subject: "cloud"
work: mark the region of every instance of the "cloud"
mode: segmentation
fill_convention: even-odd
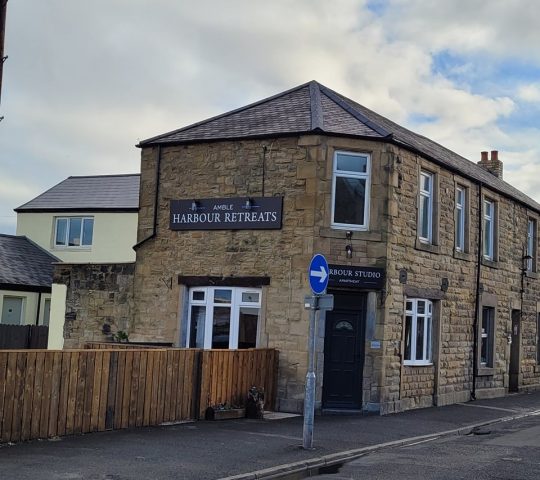
[[[523,85],[519,87],[517,94],[518,98],[526,102],[536,103],[540,102],[540,84],[529,84],[527,85]]]
[[[539,10],[526,1],[486,2],[478,0],[443,2],[423,0],[356,1],[342,0],[278,0],[262,3],[245,0],[182,2],[171,0],[128,0],[77,2],[31,0],[10,3],[8,9],[4,87],[1,110],[6,119],[0,124],[0,164],[19,186],[31,182],[38,194],[69,175],[138,172],[140,153],[134,146],[138,141],[238,107],[314,79],[474,160],[482,149],[508,149],[509,168],[524,154],[531,159],[540,149],[537,140],[506,128],[519,113],[518,104],[536,98],[538,85],[526,79],[501,89],[502,80],[495,75],[504,59],[516,58],[540,67],[540,31],[537,27]],[[33,195],[22,188],[18,194],[4,194],[0,217]],[[451,62],[442,69],[440,59],[444,52],[451,52]],[[536,195],[530,184],[521,180],[528,172],[517,178],[530,194]]]

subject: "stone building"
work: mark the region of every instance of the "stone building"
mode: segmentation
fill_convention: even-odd
[[[308,292],[307,267],[314,253],[324,253],[331,266],[329,292],[335,295],[334,310],[321,316],[317,331],[317,402],[324,409],[368,410],[383,413],[499,395],[540,386],[538,331],[537,229],[540,205],[502,180],[502,165],[496,152],[483,153],[478,165],[313,81],[275,96],[191,126],[142,141],[140,205],[130,333],[131,340],[171,342],[177,345],[209,348],[276,347],[280,352],[278,407],[285,411],[301,411],[307,362],[308,313],[302,302]]]

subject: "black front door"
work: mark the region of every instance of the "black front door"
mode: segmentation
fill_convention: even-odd
[[[512,321],[511,344],[510,354],[509,377],[509,392],[517,392],[519,389],[520,356],[520,326],[521,312],[518,310],[512,310]]]
[[[334,310],[326,313],[324,360],[323,395],[323,408],[359,409],[362,405],[362,376],[364,360],[364,342],[366,294],[352,294],[334,293]]]

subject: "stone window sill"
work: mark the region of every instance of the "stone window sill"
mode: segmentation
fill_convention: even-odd
[[[440,254],[440,249],[439,245],[430,244],[422,242],[417,238],[415,242],[415,249],[432,253],[436,254]]]
[[[479,367],[477,372],[477,376],[493,376],[495,372],[495,369],[493,368],[483,367]]]
[[[406,362],[408,363],[404,363],[404,367],[416,368],[421,367],[433,367],[433,363],[410,363]]]
[[[352,240],[358,240],[375,241],[382,242],[382,233],[375,231],[364,231],[341,229],[336,229],[325,227],[321,227],[319,230],[319,237],[342,239],[347,239],[346,235],[347,231],[352,231]]]
[[[525,271],[525,276],[528,278],[534,279],[538,279],[538,272],[529,271]]]
[[[473,255],[470,253],[466,252],[462,252],[454,250],[454,255],[453,253],[454,258],[466,261],[473,261]]]
[[[489,260],[483,257],[481,262],[483,266],[486,266],[491,268],[498,269],[499,267],[499,262],[497,261]]]

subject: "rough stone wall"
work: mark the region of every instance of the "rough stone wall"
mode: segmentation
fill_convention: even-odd
[[[280,350],[278,401],[280,410],[301,411],[302,407],[307,359],[308,312],[303,309],[303,296],[308,294],[307,267],[314,251],[325,253],[330,263],[384,266],[386,250],[383,213],[386,207],[386,195],[383,144],[312,136],[259,141],[224,142],[162,148],[157,235],[141,245],[137,252],[135,291],[136,304],[135,319],[130,339],[179,342],[179,319],[182,315],[184,288],[178,285],[178,275],[253,276],[267,276],[271,278],[270,286],[264,287],[260,345],[274,347]],[[260,196],[283,196],[283,226],[282,230],[202,231],[169,231],[169,201],[173,199]],[[345,257],[345,232],[330,229],[333,152],[335,148],[372,152],[373,161],[372,203],[371,220],[373,227],[371,232],[354,233],[352,241],[354,252],[352,260]],[[142,151],[141,205],[139,227],[139,241],[151,233],[155,184],[156,148],[147,148]],[[364,399],[378,401],[380,382],[381,362],[372,360],[381,353],[376,350],[366,363]],[[322,376],[324,324],[322,320],[319,329],[319,380]],[[265,160],[263,191],[263,156]],[[382,321],[378,315],[378,332]],[[321,394],[320,379],[318,398]]]
[[[276,139],[223,142],[162,148],[157,230],[156,236],[138,247],[134,291],[134,322],[130,326],[130,339],[144,341],[180,342],[180,324],[185,307],[185,287],[178,285],[178,276],[268,276],[272,281],[263,290],[260,345],[280,349],[278,409],[301,412],[307,359],[308,312],[303,309],[303,296],[309,293],[306,268],[314,251],[324,253],[330,263],[382,267],[387,269],[387,289],[376,293],[372,314],[373,334],[366,337],[363,398],[365,406],[380,406],[383,413],[436,404],[441,405],[470,399],[472,384],[473,329],[475,305],[479,207],[478,186],[449,171],[398,147],[382,143],[321,136],[309,136]],[[485,189],[483,193],[498,201],[499,260],[481,265],[481,281],[485,295],[497,295],[496,347],[494,373],[477,378],[477,397],[500,395],[507,390],[510,349],[507,338],[511,328],[511,310],[521,308],[521,260],[529,213],[525,207]],[[283,229],[264,231],[169,231],[169,200],[176,199],[257,196],[284,196]],[[353,258],[345,257],[346,231],[330,229],[333,150],[338,149],[372,153],[370,231],[352,233]],[[434,299],[438,314],[434,315],[434,361],[431,367],[403,366],[403,321],[406,296]],[[533,274],[524,280],[520,386],[530,388],[538,387],[540,376],[536,355],[536,323],[539,282]],[[438,180],[438,233],[435,248],[424,248],[417,242],[417,207],[419,167],[435,172]],[[146,148],[142,150],[139,241],[151,235],[153,220],[157,148]],[[457,182],[469,188],[469,252],[458,255],[454,247],[455,190]],[[318,328],[318,397],[320,401],[324,356],[324,317]],[[407,283],[400,283],[400,270],[407,271]],[[381,340],[381,349],[371,348],[371,340]],[[448,278],[448,291],[442,291],[442,278]]]
[[[383,412],[468,400],[472,386],[473,328],[474,322],[478,241],[479,187],[448,171],[422,159],[411,153],[395,148],[394,153],[390,193],[391,201],[397,208],[390,208],[392,231],[388,244],[388,273],[390,284],[385,328],[386,352],[385,361],[386,369]],[[508,375],[510,348],[507,338],[511,330],[511,309],[521,309],[521,266],[529,212],[525,207],[483,188],[483,195],[498,201],[498,247],[499,257],[497,262],[482,261],[481,278],[483,292],[497,296],[497,311],[494,368],[493,375],[478,376],[476,397],[502,395],[508,387]],[[403,322],[406,295],[435,299],[440,312],[434,326],[434,365],[423,367],[403,366],[401,359],[403,352]],[[526,278],[526,287],[523,296],[523,312],[520,385],[538,385],[539,379],[535,348],[536,344],[536,322],[539,282],[532,276]],[[417,207],[419,172],[421,167],[436,173],[439,184],[439,192],[435,207],[438,211],[439,221],[437,245],[431,249],[422,248],[417,239]],[[470,216],[469,231],[469,252],[465,254],[456,253],[454,239],[455,189],[458,183],[469,187]],[[406,284],[399,283],[399,272],[406,269],[408,276]],[[449,287],[446,293],[441,287],[442,278],[448,278]]]
[[[66,309],[64,328],[64,348],[82,348],[87,341],[111,341],[111,336],[102,334],[102,328],[104,324],[110,324],[112,334],[120,330],[129,331],[132,317],[133,301],[133,286],[134,262],[124,264],[60,264],[55,267],[53,283],[63,284],[67,286]]]

